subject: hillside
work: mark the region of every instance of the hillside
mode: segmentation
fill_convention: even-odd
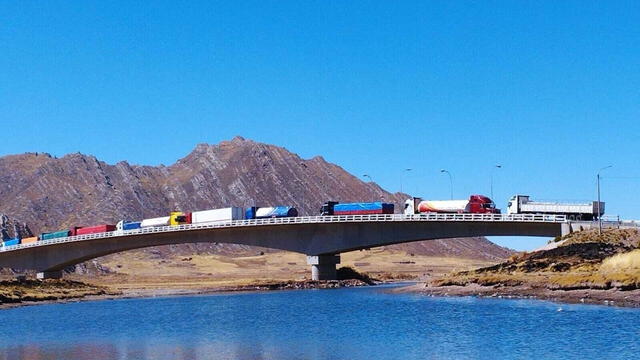
[[[374,201],[382,199],[396,203],[398,209],[407,195],[387,192],[374,183],[366,183],[337,166],[318,156],[310,159],[303,159],[284,148],[236,137],[216,145],[200,144],[188,155],[169,166],[139,166],[123,161],[114,165],[103,162],[93,156],[77,153],[58,158],[42,153],[31,153],[0,157],[0,211],[28,223],[34,233],[73,226],[116,222],[121,219],[139,219],[164,215],[176,210],[193,210],[232,206],[287,204],[297,207],[302,215],[316,214],[322,203],[330,199],[345,201]],[[390,250],[434,256],[462,257],[493,261],[505,258],[511,251],[495,245],[482,238],[459,240],[433,241],[393,246]],[[268,251],[235,245],[194,244],[158,248],[150,251],[161,255],[204,253],[221,253],[229,255],[245,255]]]
[[[640,306],[640,231],[633,229],[609,229],[600,235],[594,230],[587,230],[571,234],[557,240],[556,247],[545,250],[513,255],[506,261],[499,264],[474,270],[454,273],[432,279],[424,291],[434,294],[468,295],[513,296],[534,296],[571,301],[617,303],[627,305]]]

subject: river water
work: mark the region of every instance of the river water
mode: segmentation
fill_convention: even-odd
[[[541,301],[462,298],[441,298],[407,294],[390,294],[380,287],[314,290],[226,294],[143,299],[130,299],[31,306],[0,311],[0,359],[286,359],[595,359],[640,359],[640,310],[588,305],[567,305]]]

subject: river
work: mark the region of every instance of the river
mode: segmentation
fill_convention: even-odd
[[[531,359],[635,359],[640,355],[640,310],[588,305],[568,305],[541,301],[464,298],[440,298],[409,294],[389,294],[381,287],[310,290],[113,300],[32,306],[0,310],[0,359],[286,359]]]

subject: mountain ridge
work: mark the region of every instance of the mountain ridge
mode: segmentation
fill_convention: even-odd
[[[289,205],[297,207],[302,215],[316,215],[324,201],[382,201],[393,202],[399,210],[408,195],[388,192],[375,183],[362,181],[338,165],[328,162],[320,155],[305,159],[283,147],[253,141],[239,136],[216,144],[200,143],[188,154],[170,165],[133,165],[126,161],[109,164],[92,155],[77,153],[67,154],[59,158],[46,153],[28,153],[0,157],[0,211],[27,223],[35,233],[78,225],[83,226],[102,223],[114,223],[122,219],[134,220],[166,215],[171,211],[190,211],[232,206],[254,206]],[[463,254],[474,257],[474,242],[483,249],[477,256],[494,260],[508,256],[510,251],[492,244],[482,237],[471,242],[466,241],[458,247],[454,241],[447,240],[446,246],[435,242],[415,248],[434,254]],[[173,251],[208,251],[214,248],[209,244],[175,246]]]

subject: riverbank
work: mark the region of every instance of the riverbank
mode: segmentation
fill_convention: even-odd
[[[259,281],[222,286],[174,287],[151,286],[147,287],[133,287],[129,289],[118,289],[114,287],[84,283],[79,281],[67,280],[17,280],[0,282],[0,309],[41,304],[120,299],[131,298],[146,298],[187,295],[199,295],[230,292],[245,292],[314,289],[334,289],[339,288],[375,285],[382,282],[370,278],[349,268],[340,268],[338,276],[349,277],[341,280],[315,281],[311,280]]]
[[[19,306],[25,304],[45,303],[70,301],[92,297],[103,297],[120,295],[120,293],[112,290],[107,287],[69,280],[13,280],[13,281],[0,281],[0,308]]]
[[[431,286],[428,284],[421,283],[415,285],[394,289],[389,291],[396,293],[417,293],[429,296],[441,296],[445,297],[454,296],[468,296],[488,298],[521,299],[533,299],[567,303],[577,303],[601,305],[629,307],[640,307],[640,290],[625,291],[616,289],[597,290],[593,289],[571,290],[553,290],[542,287],[533,287],[524,285],[512,286],[485,286],[477,284],[472,284],[461,286],[457,285],[445,286]]]
[[[492,266],[470,271],[456,272],[428,279],[425,283],[396,291],[403,292],[414,292],[432,296],[468,296],[514,298],[532,298],[572,303],[584,303],[636,307],[640,307],[640,233],[636,230],[611,229],[600,235],[593,231],[585,231],[568,235],[557,239],[543,250],[515,255],[505,262]]]

